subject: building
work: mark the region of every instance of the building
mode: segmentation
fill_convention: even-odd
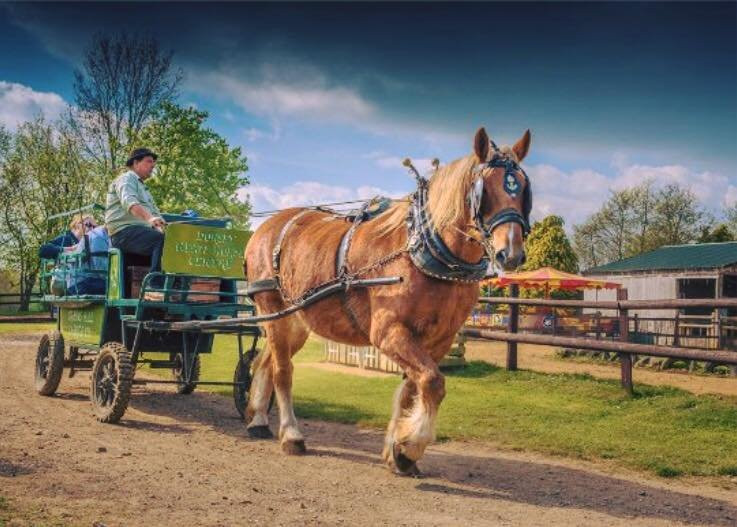
[[[646,253],[586,270],[583,275],[618,283],[627,290],[629,300],[642,300],[737,297],[737,242],[714,243],[665,246]],[[732,347],[737,343],[737,310],[692,307],[679,310],[634,310],[629,313],[635,319],[629,330],[639,335],[649,335],[647,342],[672,346],[677,342],[686,346],[713,348]],[[608,290],[595,291],[585,290],[584,300],[616,300],[616,291]],[[615,313],[601,312],[605,316]]]
[[[705,298],[737,297],[737,242],[724,242],[665,246],[649,252],[586,270],[584,275],[619,283],[628,290],[628,298],[633,300],[648,299]],[[616,291],[597,291],[587,290],[584,295],[584,300],[616,300]],[[675,316],[675,311],[643,311],[638,312],[643,316]],[[711,311],[707,308],[690,308],[682,314],[705,315]]]

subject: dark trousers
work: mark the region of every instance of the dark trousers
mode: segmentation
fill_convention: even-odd
[[[119,249],[125,253],[131,253],[139,255],[151,257],[151,272],[156,272],[161,271],[161,262],[164,240],[164,234],[153,228],[142,226],[129,226],[117,232],[111,236],[111,240],[112,246]],[[161,281],[157,280],[152,285],[159,288]]]

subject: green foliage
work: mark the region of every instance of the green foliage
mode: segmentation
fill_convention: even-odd
[[[230,216],[238,226],[244,227],[248,225],[249,204],[239,200],[236,193],[239,188],[248,183],[246,159],[239,147],[231,148],[225,139],[205,125],[209,113],[192,108],[185,108],[166,101],[155,114],[152,121],[143,128],[137,139],[138,144],[150,148],[159,155],[156,176],[149,180],[147,184],[160,209],[169,212],[181,212],[187,209],[194,209],[203,216],[213,217]]]
[[[564,230],[564,221],[560,216],[550,215],[533,225],[525,244],[527,259],[523,267],[524,270],[534,270],[543,267],[552,267],[562,271],[574,273],[578,272],[578,259]],[[520,292],[522,297],[541,297],[545,295],[545,291],[541,289],[524,289]],[[571,298],[576,296],[576,292],[562,291],[552,291],[548,294],[554,298]]]
[[[724,216],[726,220],[728,226],[731,232],[737,234],[737,202],[724,209]]]
[[[702,227],[702,232],[698,240],[699,243],[716,243],[727,242],[735,240],[735,236],[727,224],[721,224],[711,229],[707,226]]]
[[[533,225],[525,245],[527,258],[523,268],[527,270],[533,270],[543,267],[552,267],[562,271],[574,273],[578,272],[578,259],[564,230],[564,220],[560,216],[550,215]]]
[[[61,123],[51,123],[41,118],[22,124],[9,139],[1,141],[6,144],[0,167],[0,264],[17,272],[22,296],[21,309],[28,309],[23,303],[32,289],[38,273],[38,249],[41,244],[62,232],[68,219],[52,222],[48,221],[49,216],[85,205],[89,202],[88,182],[92,175],[92,165],[81,156],[78,142]]]
[[[691,191],[676,184],[670,184],[657,189],[651,181],[646,181],[635,187],[614,192],[598,211],[581,224],[574,226],[574,247],[583,267],[588,268],[619,260],[652,250],[664,245],[672,245],[689,243],[698,239],[704,227],[709,225],[710,218]]]

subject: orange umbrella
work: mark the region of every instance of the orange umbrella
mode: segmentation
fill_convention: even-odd
[[[620,284],[601,280],[597,280],[582,276],[560,271],[550,267],[544,267],[536,270],[516,273],[510,273],[483,281],[481,285],[491,285],[495,287],[504,287],[515,284],[523,288],[542,288],[546,290],[553,289],[573,290],[590,289],[617,289],[621,287]]]

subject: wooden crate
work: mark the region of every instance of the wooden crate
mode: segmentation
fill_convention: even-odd
[[[130,284],[130,293],[129,298],[138,298],[140,293],[142,281],[151,268],[147,266],[128,266],[126,269],[126,280],[127,284]]]
[[[221,284],[221,280],[216,278],[196,278],[191,280],[188,290],[192,291],[206,292],[211,293],[220,291]],[[220,299],[219,295],[207,294],[188,293],[188,301],[202,303],[218,303]]]
[[[199,303],[216,303],[220,301],[220,296],[211,294],[197,294],[197,292],[205,293],[220,292],[221,280],[216,278],[193,278],[189,280],[189,290],[195,292],[189,294],[187,301]],[[130,298],[138,298],[143,280],[148,273],[150,268],[145,266],[130,266],[126,268],[127,276],[127,281],[130,285]],[[178,302],[181,297],[176,293],[171,295],[171,301]],[[175,289],[182,288],[178,278],[175,282]]]

